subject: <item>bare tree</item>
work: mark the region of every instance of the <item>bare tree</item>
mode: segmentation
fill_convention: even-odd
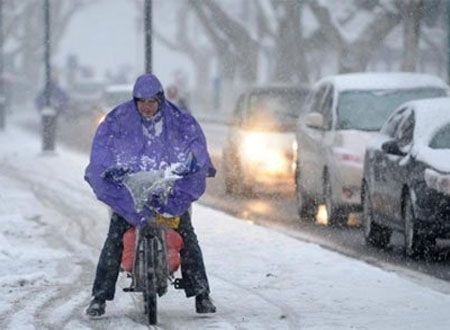
[[[338,72],[347,72],[364,71],[373,54],[373,49],[375,49],[382,43],[384,39],[401,21],[402,16],[401,11],[397,2],[391,2],[386,5],[386,1],[378,3],[373,10],[372,8],[373,15],[368,17],[369,19],[361,33],[353,40],[348,40],[342,32],[345,31],[346,21],[340,22],[332,17],[329,7],[320,2],[312,0],[307,0],[308,5],[314,14],[330,45],[336,50],[338,58]]]
[[[10,63],[14,63],[19,75],[34,83],[38,80],[43,53],[43,27],[44,23],[43,14],[43,2],[39,0],[31,0],[21,1],[7,0],[5,3],[5,51]],[[63,37],[71,20],[75,14],[81,10],[86,6],[99,0],[51,0],[52,49],[55,51]]]
[[[251,36],[249,31],[245,26],[229,15],[215,2],[211,0],[189,0],[204,25],[208,35],[215,46],[218,54],[225,65],[224,69],[228,70],[227,66],[231,67],[234,74],[234,68],[239,68],[238,72],[245,83],[253,84],[256,81],[258,69],[258,44],[255,39]],[[225,52],[228,58],[221,56]]]
[[[423,0],[409,0],[402,3],[403,25],[403,50],[402,69],[406,71],[415,71],[418,58],[418,52],[420,33],[421,21],[423,16],[424,4]]]

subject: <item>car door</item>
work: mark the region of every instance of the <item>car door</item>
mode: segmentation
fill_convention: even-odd
[[[384,218],[392,221],[391,226],[396,227],[399,229],[403,228],[401,214],[401,199],[402,189],[408,175],[409,153],[409,147],[412,141],[415,119],[413,110],[409,108],[405,108],[398,117],[398,124],[393,134],[393,140],[398,146],[402,154],[394,153],[381,150],[381,157],[383,166],[380,170],[383,184],[383,189],[380,190],[380,212]]]
[[[311,196],[321,194],[322,184],[322,173],[321,164],[323,164],[323,159],[320,146],[323,136],[323,130],[318,128],[307,126],[301,116],[299,124],[298,136],[297,140],[298,144],[298,164],[301,175],[304,179],[302,181],[303,188],[306,193]],[[318,86],[314,89],[313,94],[307,105],[306,114],[314,112],[320,112],[324,101],[327,90],[329,88],[328,84]]]
[[[329,85],[326,91],[322,105],[319,111],[323,117],[324,122],[322,133],[323,131],[322,138],[319,144],[319,148],[321,149],[319,153],[319,168],[321,171],[320,175],[322,180],[323,171],[325,167],[329,171],[328,175],[334,176],[333,165],[333,146],[334,148],[336,134],[333,128],[334,108],[335,99],[334,94],[334,89],[332,85]]]
[[[394,139],[403,155],[397,155],[389,154],[386,161],[386,195],[385,214],[390,216],[400,229],[403,228],[403,222],[401,208],[402,199],[401,201],[402,190],[407,180],[410,158],[409,154],[413,137],[415,121],[415,117],[413,109],[408,109],[403,112],[400,122],[394,135]]]
[[[390,117],[383,126],[376,138],[377,143],[372,144],[367,156],[369,158],[366,163],[368,167],[366,177],[369,187],[373,210],[376,216],[384,213],[385,204],[388,199],[386,193],[388,181],[387,176],[387,165],[388,167],[387,159],[388,157],[381,147],[384,142],[391,140],[393,140],[404,113],[408,109],[402,108],[391,115]],[[379,221],[384,220],[384,217],[380,217]]]

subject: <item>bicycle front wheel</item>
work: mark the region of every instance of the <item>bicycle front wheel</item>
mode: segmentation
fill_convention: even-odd
[[[157,292],[156,287],[155,264],[154,260],[155,252],[155,239],[146,239],[144,242],[144,256],[145,282],[143,294],[144,296],[144,301],[145,311],[148,317],[149,324],[154,326],[157,322]]]

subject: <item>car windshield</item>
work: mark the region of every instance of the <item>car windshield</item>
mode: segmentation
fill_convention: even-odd
[[[443,127],[436,133],[431,141],[430,146],[431,148],[436,149],[450,149],[450,124],[448,124]]]
[[[73,86],[72,91],[82,94],[93,94],[101,92],[103,88],[103,84],[95,82],[88,82],[84,83],[78,83]]]
[[[105,103],[110,106],[115,106],[124,102],[132,98],[132,92],[130,91],[118,91],[114,92],[106,92],[103,97]]]
[[[249,108],[247,116],[249,120],[257,120],[260,124],[269,123],[275,119],[281,122],[289,122],[298,117],[302,108],[302,106],[307,95],[307,90],[280,89],[278,90],[257,92],[250,95],[249,102]]]
[[[338,102],[338,108],[337,129],[354,129],[368,131],[378,131],[393,111],[403,103],[413,100],[446,96],[447,94],[445,90],[436,88],[418,88],[416,89],[382,90],[363,91],[359,90],[344,92],[340,94]]]

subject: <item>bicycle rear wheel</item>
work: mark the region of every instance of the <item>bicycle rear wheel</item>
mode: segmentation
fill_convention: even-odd
[[[155,239],[151,238],[147,238],[144,242],[144,256],[145,282],[143,294],[144,296],[144,305],[145,311],[148,317],[149,324],[154,326],[157,322],[157,292],[156,287],[155,264],[154,260],[156,244]]]

